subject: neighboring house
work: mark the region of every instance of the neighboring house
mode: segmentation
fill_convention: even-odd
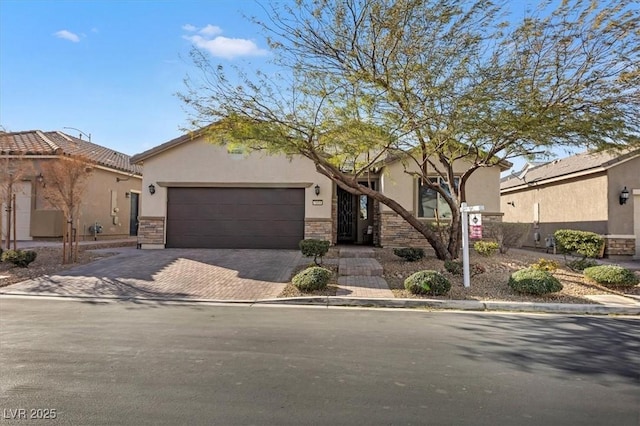
[[[241,153],[207,142],[201,132],[195,132],[175,139],[132,157],[132,163],[144,166],[143,188],[139,240],[142,248],[186,247],[193,248],[277,248],[296,249],[300,240],[307,238],[325,239],[335,244],[366,244],[390,247],[428,245],[426,239],[387,207],[365,196],[357,196],[340,189],[328,178],[318,173],[312,161],[301,156],[270,155],[259,152]],[[385,162],[379,171],[362,180],[428,221],[434,221],[434,209],[440,207],[440,217],[447,217],[447,210],[432,191],[421,190],[417,180],[406,173],[400,161]],[[468,204],[484,204],[486,218],[500,220],[499,203],[500,167],[478,169],[467,184]]]
[[[97,238],[112,238],[136,235],[142,176],[142,168],[131,164],[129,156],[61,132],[44,132],[36,130],[19,132],[0,132],[0,165],[9,169],[22,170],[19,182],[12,188],[16,198],[16,234],[18,240],[26,240],[46,238],[61,238],[64,220],[62,212],[51,207],[43,196],[44,187],[47,183],[47,175],[42,173],[42,163],[53,161],[59,161],[66,156],[83,156],[93,163],[87,182],[85,194],[79,210],[79,225],[78,234],[82,240],[93,238],[92,225],[98,223],[103,231]],[[2,206],[2,233],[4,238],[7,230],[6,206]]]
[[[503,221],[533,223],[533,229],[527,245],[539,244],[544,247],[546,239],[559,229],[572,229],[590,231],[603,235],[606,239],[605,256],[638,256],[640,252],[640,149],[618,153],[612,152],[584,153],[529,168],[517,176],[513,175],[501,180],[501,209],[504,214]],[[621,200],[626,194],[629,200]]]

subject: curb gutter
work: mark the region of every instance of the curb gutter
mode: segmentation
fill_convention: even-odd
[[[640,315],[640,303],[633,306],[625,306],[610,304],[570,304],[494,301],[458,300],[423,299],[406,299],[356,298],[333,296],[323,296],[245,300],[230,300],[179,298],[129,297],[111,296],[69,295],[59,295],[44,293],[0,292],[0,296],[34,298],[43,297],[85,301],[119,301],[171,303],[238,305],[288,305],[338,307],[362,307],[401,308],[487,312],[523,312],[569,314],[608,315]]]

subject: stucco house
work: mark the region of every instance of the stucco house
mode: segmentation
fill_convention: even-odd
[[[0,161],[4,174],[20,172],[20,178],[12,188],[16,198],[16,240],[60,238],[63,232],[63,213],[53,208],[42,195],[48,179],[41,166],[46,162],[61,161],[62,158],[75,155],[89,159],[92,163],[84,198],[80,206],[79,217],[80,222],[78,232],[80,239],[88,239],[96,237],[91,226],[98,223],[103,231],[96,238],[114,238],[136,235],[139,210],[142,175],[141,167],[130,164],[130,156],[70,135],[57,131],[47,131],[32,130],[19,132],[0,132]],[[1,221],[3,238],[7,231],[6,205],[3,204]]]
[[[640,253],[640,148],[619,152],[586,152],[526,169],[519,174],[506,177],[501,182],[501,208],[506,222],[521,222],[533,224],[532,234],[528,240],[529,245],[545,245],[545,239],[559,229],[573,229],[595,232],[606,237],[605,256],[633,256],[637,258]]]
[[[391,247],[428,245],[423,237],[389,208],[365,196],[353,195],[336,186],[331,180],[317,172],[313,162],[301,156],[270,155],[260,152],[241,153],[207,141],[203,132],[192,132],[132,157],[133,163],[144,167],[142,201],[138,241],[142,248],[277,248],[296,249],[300,240],[307,238],[325,239],[335,244],[364,244]],[[392,198],[427,221],[433,221],[435,208],[439,210],[439,217],[447,217],[447,206],[433,192],[420,187],[418,180],[404,172],[404,168],[400,161],[389,161],[363,181]],[[474,173],[467,186],[467,196],[469,204],[484,204],[486,219],[500,220],[499,202],[500,167],[480,169]]]

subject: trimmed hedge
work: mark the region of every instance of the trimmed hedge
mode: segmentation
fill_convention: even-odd
[[[640,280],[636,274],[630,270],[616,265],[601,265],[584,269],[583,273],[588,278],[599,284],[610,287],[629,287],[634,286],[639,283]]]
[[[527,269],[522,269],[511,274],[508,284],[514,291],[521,293],[535,295],[539,295],[561,291],[563,287],[559,280],[548,272],[540,269],[526,268]]]
[[[3,252],[0,258],[4,262],[10,262],[19,267],[26,267],[36,259],[37,255],[36,251],[24,250],[8,250]]]
[[[598,257],[605,243],[604,238],[596,233],[591,232],[565,229],[555,231],[554,236],[558,250],[564,253],[577,253],[585,257],[593,258]]]
[[[299,246],[303,255],[309,257],[314,256],[314,263],[317,265],[321,265],[323,256],[328,252],[330,246],[330,242],[325,240],[313,239],[307,239],[299,241]],[[320,263],[316,260],[320,257]]]
[[[414,273],[404,281],[404,285],[407,290],[414,294],[445,295],[451,288],[451,284],[448,279],[438,272],[431,270],[425,270]]]
[[[332,271],[328,270],[328,269],[316,266],[312,266],[300,272],[293,277],[292,282],[298,289],[305,291],[309,291],[325,289],[332,275]]]
[[[425,254],[423,248],[394,248],[393,251],[394,254],[402,258],[406,261],[411,262],[419,260],[423,258]]]

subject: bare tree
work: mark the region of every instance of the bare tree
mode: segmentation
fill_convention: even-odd
[[[79,217],[79,213],[84,197],[88,180],[92,170],[93,162],[83,156],[65,156],[54,160],[43,162],[41,166],[42,172],[45,177],[45,185],[43,189],[43,196],[50,205],[62,211],[65,219],[63,238],[63,262],[74,261],[77,255],[77,246],[74,256],[73,241],[77,241],[77,230],[74,226]]]

